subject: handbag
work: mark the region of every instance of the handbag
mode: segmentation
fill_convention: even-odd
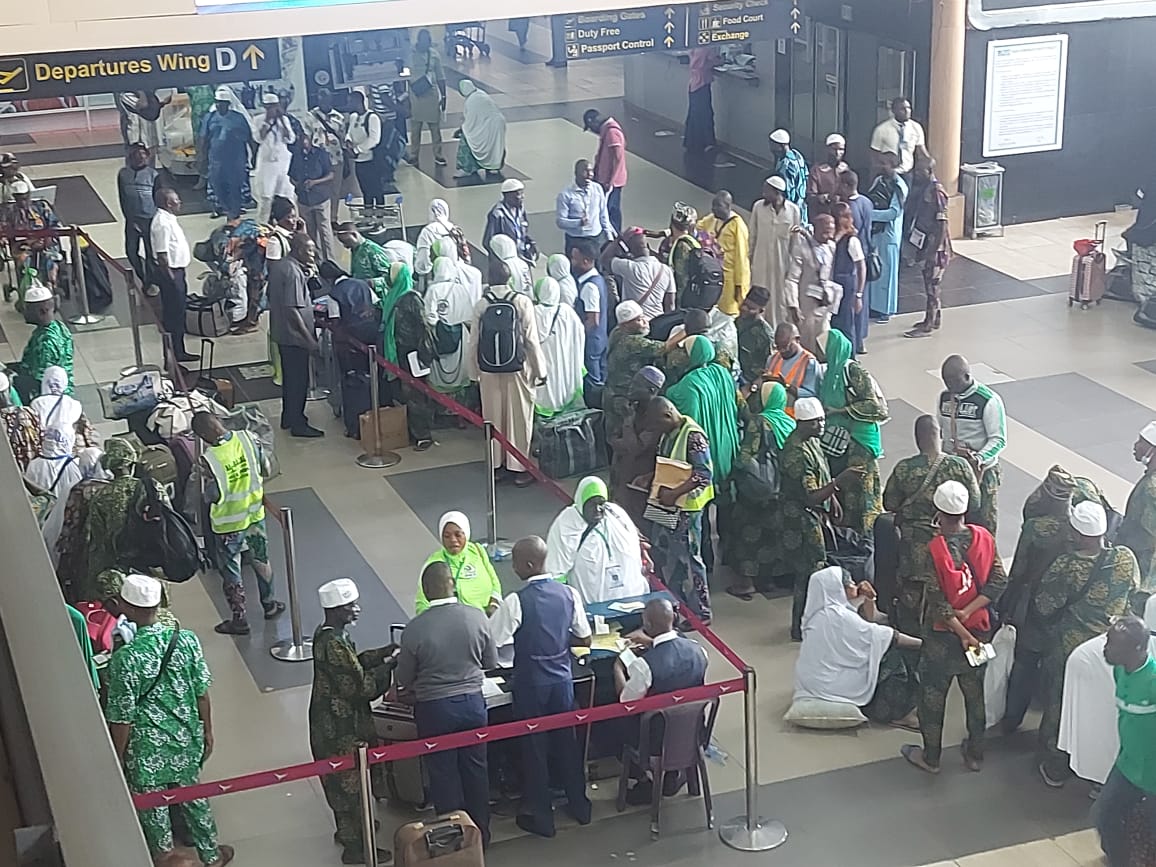
[[[760,432],[760,445],[757,456],[740,458],[736,480],[737,491],[740,499],[753,505],[765,505],[777,499],[780,491],[780,477],[777,460],[777,453],[773,453],[768,443],[767,431],[763,428]]]
[[[411,93],[415,96],[420,98],[429,92],[434,87],[428,78],[428,73],[412,80],[410,87]]]
[[[877,252],[873,249],[866,255],[866,277],[869,283],[879,280],[882,276],[883,272],[881,260]]]
[[[849,429],[836,425],[826,425],[820,439],[820,446],[825,454],[830,458],[838,458],[846,454],[850,444],[851,437]]]

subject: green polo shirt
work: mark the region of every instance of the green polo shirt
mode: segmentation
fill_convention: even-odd
[[[1150,655],[1147,661],[1140,669],[1129,673],[1121,666],[1114,667],[1120,748],[1115,767],[1134,785],[1149,794],[1156,794],[1156,661]]]

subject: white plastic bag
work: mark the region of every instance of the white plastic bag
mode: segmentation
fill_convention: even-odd
[[[984,691],[987,726],[992,727],[1003,719],[1006,709],[1008,685],[1014,660],[1016,637],[1016,628],[1009,623],[1000,628],[992,638],[991,644],[996,654],[995,658],[987,663],[984,675]]]

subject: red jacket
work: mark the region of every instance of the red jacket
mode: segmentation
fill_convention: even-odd
[[[976,525],[967,525],[972,534],[972,541],[965,556],[963,565],[957,568],[944,536],[936,536],[929,544],[930,553],[941,589],[949,605],[956,610],[963,609],[977,597],[988,580],[995,557],[995,543],[991,534],[986,528]],[[986,607],[971,615],[963,624],[970,631],[989,632],[991,624],[989,612]],[[943,630],[947,628],[937,623],[934,628]]]

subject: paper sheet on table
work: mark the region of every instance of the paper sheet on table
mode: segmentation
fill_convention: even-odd
[[[620,601],[611,603],[607,605],[608,609],[625,614],[633,613],[645,609],[645,603],[636,600],[630,601]]]
[[[605,635],[598,635],[592,636],[592,641],[591,648],[601,650],[610,651],[614,653],[618,653],[626,647],[626,641],[620,637],[619,632],[612,632]]]
[[[495,698],[503,695],[503,691],[500,686],[504,683],[504,678],[498,678],[486,677],[483,682],[483,697],[487,699],[490,698]]]

